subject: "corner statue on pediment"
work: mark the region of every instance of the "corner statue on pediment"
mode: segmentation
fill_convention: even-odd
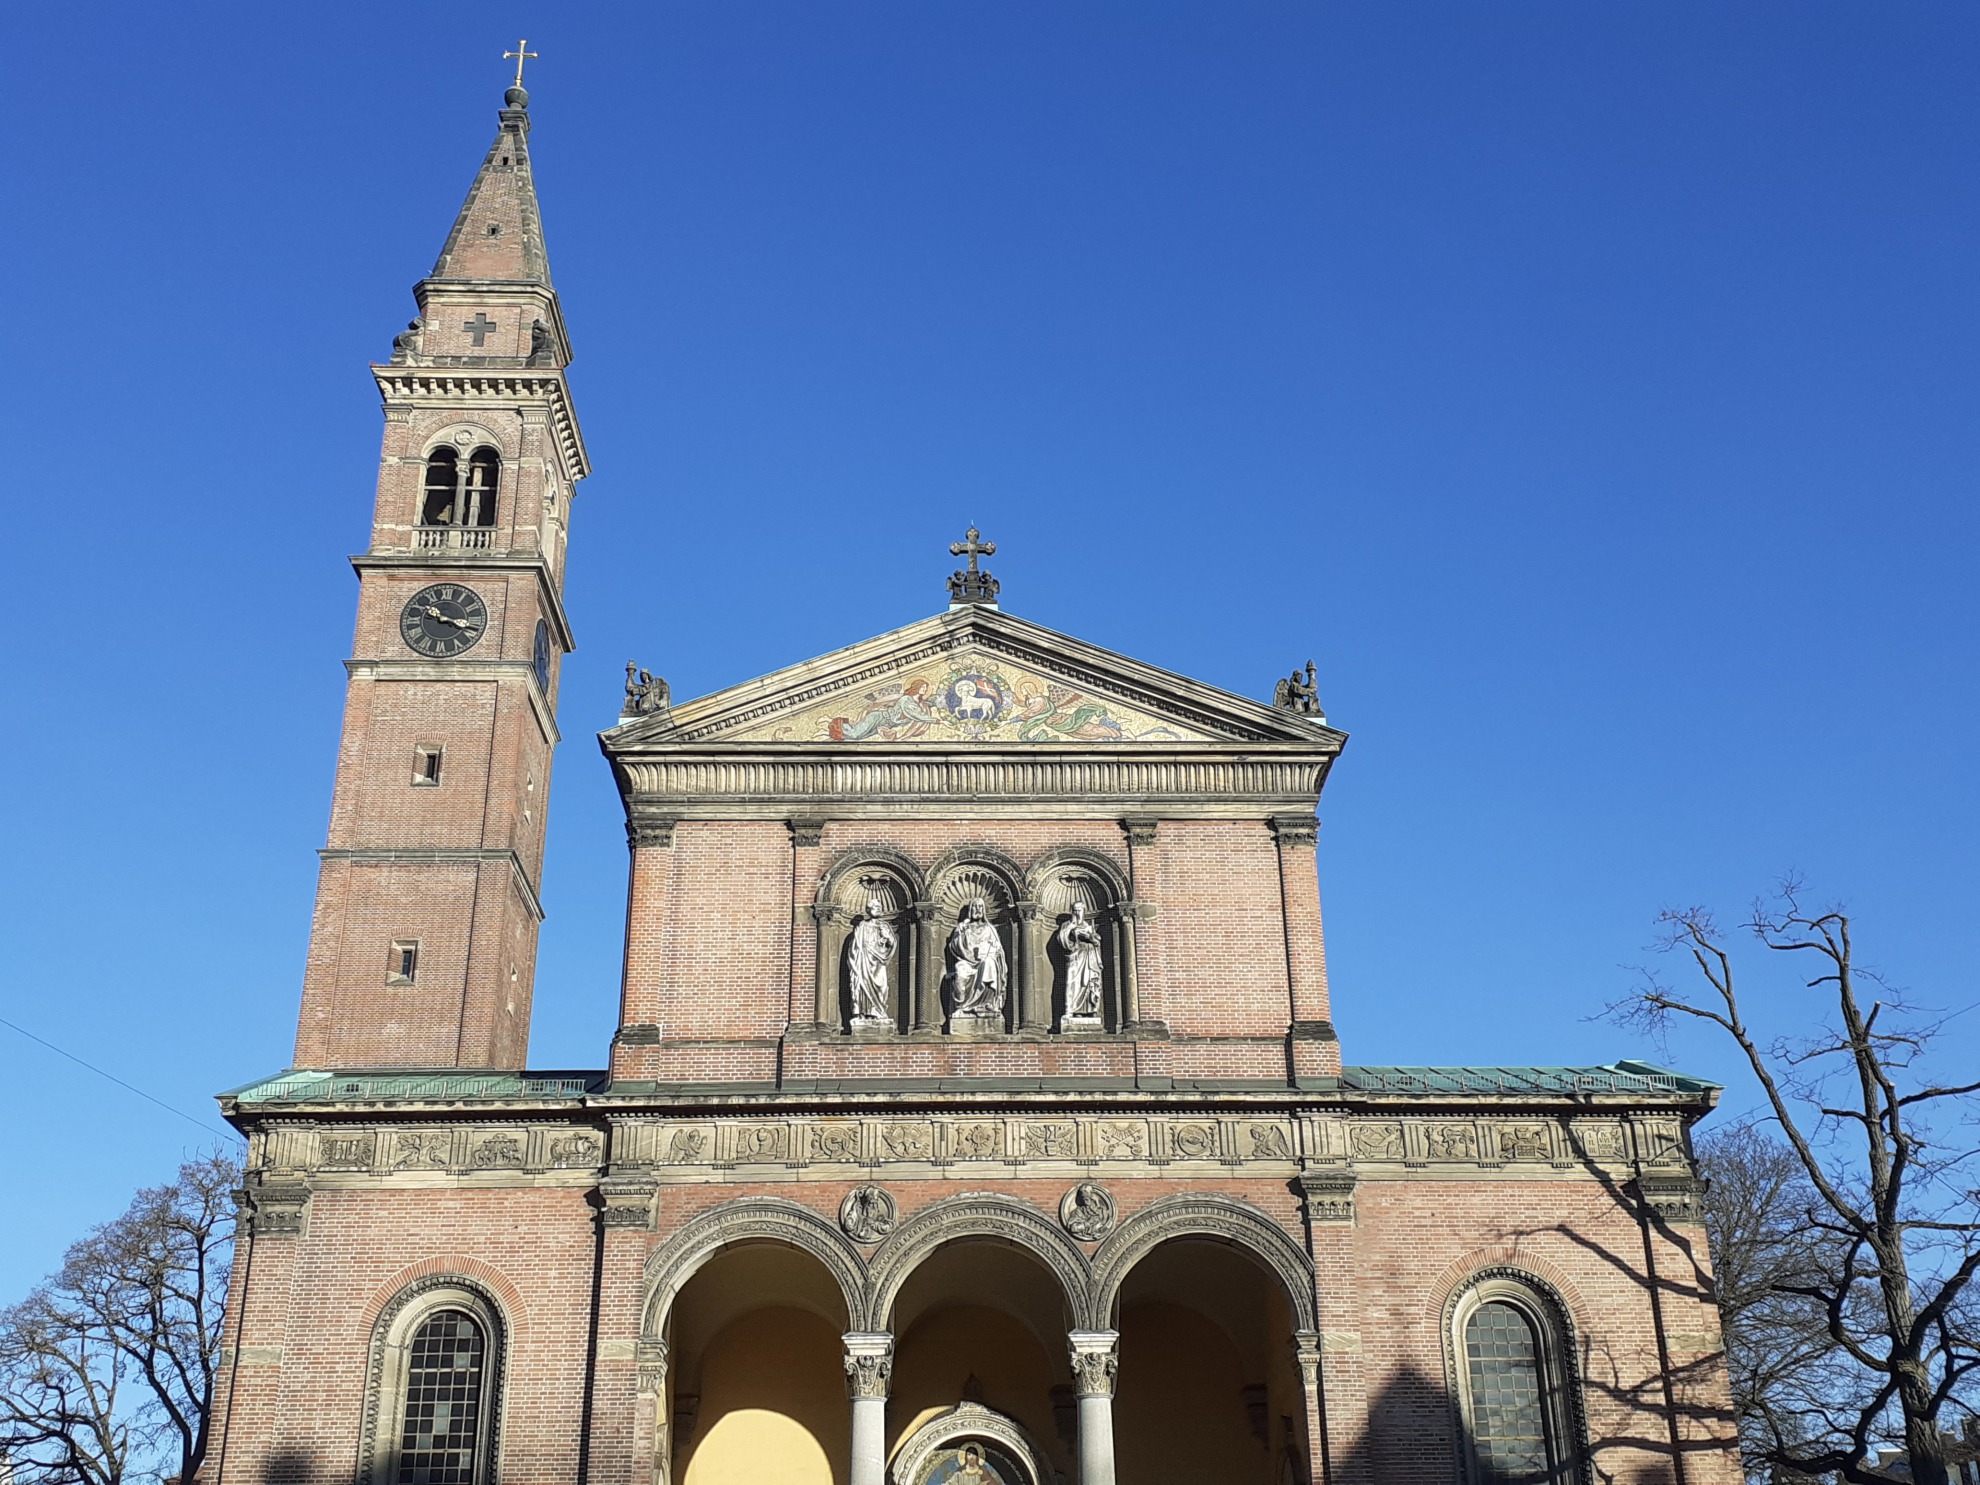
[[[651,715],[660,712],[668,706],[670,698],[666,681],[641,668],[633,661],[627,661],[625,699],[621,714],[622,720]]]
[[[1324,724],[1325,714],[1319,702],[1315,663],[1309,659],[1302,672],[1296,668],[1290,676],[1277,682],[1273,705],[1278,709],[1313,718]]]
[[[885,914],[881,900],[872,897],[852,933],[848,949],[851,1010],[851,1025],[854,1030],[891,1028],[894,1023],[891,1004],[890,967],[899,947],[898,930]]]
[[[989,921],[985,900],[977,897],[960,915],[947,943],[952,1029],[973,1030],[1001,1029],[1004,1022],[1008,969],[1003,943],[995,925]]]

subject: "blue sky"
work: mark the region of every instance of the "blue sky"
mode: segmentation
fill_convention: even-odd
[[[1924,1003],[1955,1010],[1975,1000],[1975,438],[1980,12],[1969,5],[1739,4],[781,3],[104,6],[85,2],[13,15],[4,159],[12,631],[0,759],[10,798],[0,870],[0,1014],[211,1123],[210,1094],[285,1065],[325,818],[380,422],[365,364],[386,354],[491,135],[513,38],[531,38],[535,156],[552,261],[578,353],[572,379],[596,468],[576,507],[567,596],[580,646],[565,670],[532,1061],[599,1066],[614,1017],[625,876],[616,798],[590,735],[613,720],[629,655],[695,696],[937,610],[952,538],[980,523],[1010,611],[1251,696],[1312,655],[1330,716],[1353,735],[1324,802],[1321,859],[1338,1020],[1351,1061],[1563,1063],[1662,1053],[1588,1016],[1627,987],[1664,905],[1740,907],[1789,867],[1856,910],[1865,955]],[[201,1141],[202,1131],[0,1027],[2,1300]],[[1784,1030],[1808,1018],[1781,964],[1754,964],[1756,1007]],[[1750,1099],[1724,1046],[1690,1037],[1668,1055]],[[1980,1059],[1980,1012],[1951,1022],[1948,1061]]]

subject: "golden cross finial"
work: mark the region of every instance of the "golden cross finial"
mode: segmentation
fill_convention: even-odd
[[[517,66],[513,86],[520,89],[523,85],[523,72],[525,60],[537,58],[540,54],[526,50],[528,44],[525,39],[519,41],[517,50],[504,52],[502,57],[506,60],[512,58],[516,60]]]

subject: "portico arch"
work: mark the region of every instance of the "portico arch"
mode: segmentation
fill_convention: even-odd
[[[894,1305],[905,1279],[931,1254],[948,1244],[971,1238],[987,1238],[1025,1249],[1040,1261],[1059,1282],[1069,1322],[1082,1325],[1092,1312],[1092,1280],[1086,1257],[1047,1214],[1013,1198],[987,1193],[974,1193],[937,1201],[903,1222],[873,1256],[869,1289],[868,1328],[878,1331],[891,1329]]]
[[[1093,1260],[1094,1325],[1103,1326],[1111,1319],[1118,1304],[1121,1286],[1135,1265],[1161,1244],[1178,1238],[1193,1237],[1229,1244],[1277,1277],[1285,1292],[1299,1331],[1317,1330],[1313,1270],[1305,1251],[1283,1228],[1260,1210],[1230,1198],[1188,1195],[1161,1198],[1127,1219],[1099,1248]]]
[[[759,1242],[781,1243],[808,1253],[824,1265],[838,1286],[849,1317],[856,1319],[866,1313],[867,1272],[859,1253],[826,1219],[794,1202],[768,1197],[745,1197],[720,1205],[689,1220],[650,1256],[645,1267],[646,1290],[640,1335],[647,1340],[664,1340],[672,1304],[686,1282],[713,1256],[736,1245]]]

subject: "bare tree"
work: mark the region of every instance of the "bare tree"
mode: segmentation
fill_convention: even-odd
[[[205,1454],[233,1236],[233,1192],[242,1178],[237,1161],[210,1154],[181,1167],[176,1183],[141,1191],[123,1216],[101,1226],[69,1250],[61,1271],[0,1317],[0,1457],[10,1458],[19,1485],[114,1485],[144,1477],[189,1480]]]
[[[1839,1359],[1822,1310],[1804,1294],[1833,1265],[1836,1245],[1806,1219],[1820,1200],[1792,1147],[1753,1124],[1740,1124],[1701,1136],[1695,1150],[1706,1182],[1703,1209],[1713,1257],[1714,1288],[1724,1333],[1725,1358],[1747,1477],[1767,1481],[1777,1475],[1773,1454],[1781,1439],[1803,1447],[1812,1440],[1802,1420],[1810,1405],[1849,1389],[1847,1358]]]
[[[1708,911],[1693,909],[1661,915],[1666,947],[1690,954],[1709,992],[1689,999],[1650,976],[1643,990],[1610,1008],[1617,1019],[1661,1031],[1677,1016],[1710,1023],[1731,1038],[1748,1062],[1799,1176],[1784,1185],[1764,1167],[1755,1173],[1777,1217],[1784,1202],[1794,1206],[1807,1240],[1783,1247],[1763,1241],[1733,1255],[1734,1314],[1762,1324],[1794,1321],[1795,1310],[1761,1305],[1754,1285],[1780,1301],[1803,1301],[1807,1323],[1789,1378],[1750,1373],[1748,1437],[1758,1462],[1799,1475],[1874,1483],[1867,1460],[1873,1438],[1901,1437],[1916,1485],[1945,1485],[1949,1477],[1941,1420],[1973,1413],[1974,1386],[1980,1379],[1980,1338],[1971,1283],[1980,1266],[1980,1151],[1974,1150],[1980,1081],[1936,1082],[1925,1063],[1939,1025],[1924,1020],[1855,960],[1850,919],[1841,910],[1804,908],[1800,883],[1788,881],[1773,905],[1757,904],[1746,925],[1765,950],[1808,961],[1826,1021],[1812,1037],[1760,1039],[1743,1018],[1731,956]]]

